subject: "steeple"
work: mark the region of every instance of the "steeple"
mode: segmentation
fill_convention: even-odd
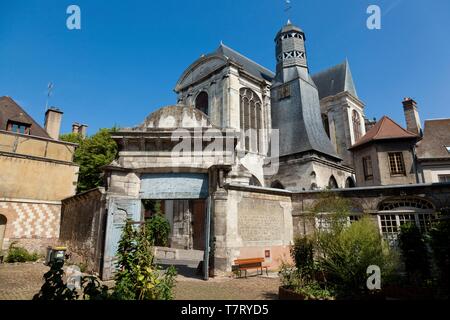
[[[276,71],[276,80],[279,82],[285,82],[300,77],[306,78],[308,73],[308,69],[305,45],[305,35],[302,29],[292,24],[290,20],[288,20],[286,25],[278,32],[275,38],[276,48],[276,58],[277,62]]]
[[[293,25],[289,22],[278,32],[276,38],[277,67],[275,79],[271,88],[271,107],[272,129],[279,129],[280,139],[280,156],[300,156],[310,153],[322,154],[336,161],[340,161],[332,144],[325,131],[321,116],[319,94],[317,88],[308,71],[305,47],[305,34],[300,28]]]

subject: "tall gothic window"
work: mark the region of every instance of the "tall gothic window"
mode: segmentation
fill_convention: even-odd
[[[207,115],[208,115],[208,95],[206,92],[202,91],[196,98],[195,103],[195,107]]]
[[[262,104],[260,99],[255,92],[250,89],[246,88],[242,88],[240,91],[240,128],[243,134],[242,145],[246,151],[259,152],[260,150],[260,131],[262,128]]]
[[[353,110],[352,115],[353,130],[354,132],[355,142],[359,140],[360,139],[362,134],[361,129],[361,122],[359,113],[355,110]]]

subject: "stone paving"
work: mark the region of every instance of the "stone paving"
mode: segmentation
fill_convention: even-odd
[[[176,300],[247,300],[254,299],[258,300],[273,299],[277,299],[279,280],[275,274],[269,274],[269,276],[249,276],[247,279],[217,278],[212,279],[207,282],[197,278],[180,275],[177,278],[177,284],[174,291]],[[42,276],[49,268],[41,263],[23,263],[21,264],[0,264],[0,300],[28,300],[32,299],[33,295],[38,292],[43,282]]]

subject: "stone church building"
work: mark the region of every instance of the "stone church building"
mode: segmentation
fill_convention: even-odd
[[[176,84],[177,104],[154,111],[138,127],[121,129],[112,135],[119,147],[118,159],[104,167],[106,186],[63,200],[60,239],[86,259],[92,268],[108,280],[114,271],[115,255],[122,228],[126,220],[143,221],[148,214],[144,204],[148,201],[159,201],[171,225],[171,249],[160,249],[175,258],[183,259],[184,250],[200,251],[209,256],[216,275],[231,272],[234,259],[264,257],[267,265],[274,269],[289,258],[289,248],[295,235],[309,233],[316,224],[306,214],[325,189],[351,200],[355,219],[364,214],[370,214],[384,236],[394,241],[398,226],[406,221],[414,221],[424,228],[438,211],[449,210],[450,184],[422,180],[421,167],[434,168],[448,165],[450,150],[437,161],[427,159],[417,160],[415,146],[422,138],[422,131],[410,129],[420,123],[415,103],[411,98],[403,103],[409,128],[404,129],[387,117],[376,123],[365,118],[365,108],[356,91],[348,61],[316,74],[310,74],[303,30],[289,22],[275,35],[276,73],[271,71],[223,44],[212,53],[202,56],[185,70]]]

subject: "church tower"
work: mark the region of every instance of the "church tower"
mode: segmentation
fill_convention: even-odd
[[[271,178],[271,183],[275,185],[281,185],[290,190],[295,191],[306,190],[329,187],[342,187],[346,184],[345,179],[352,175],[351,169],[340,165],[341,161],[335,149],[325,130],[322,119],[318,89],[310,76],[307,61],[307,54],[305,48],[305,33],[298,27],[289,22],[278,32],[275,39],[276,47],[276,75],[271,88],[271,106],[272,128],[279,131],[279,148],[280,164],[278,174]]]
[[[276,58],[277,62],[276,71],[276,77],[275,81],[282,82],[282,83],[290,81],[301,76],[306,77],[308,70],[305,46],[305,34],[301,29],[295,26],[288,20],[287,25],[282,28],[275,37],[276,47]]]

